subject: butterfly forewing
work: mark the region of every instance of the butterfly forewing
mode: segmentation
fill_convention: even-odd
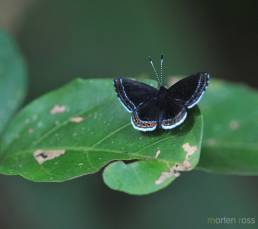
[[[134,111],[140,104],[154,97],[157,93],[157,89],[153,87],[143,83],[133,80],[121,78],[118,78],[114,80],[114,85],[119,99],[126,109],[130,112]]]
[[[170,87],[168,91],[169,91],[169,96],[174,99],[178,101],[180,101],[189,109],[196,105],[200,100],[206,89],[208,85],[208,82],[210,77],[208,73],[204,72],[200,72],[200,73],[195,74],[185,78],[179,81]]]

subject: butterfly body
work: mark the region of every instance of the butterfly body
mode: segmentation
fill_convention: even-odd
[[[141,131],[153,131],[160,128],[167,130],[175,128],[183,123],[187,116],[187,111],[195,106],[201,99],[208,85],[208,82],[210,77],[208,73],[204,72],[201,72],[185,78],[179,81],[170,87],[168,88],[161,86],[158,89],[144,83],[129,79],[121,78],[114,79],[114,85],[119,99],[123,106],[132,114],[131,118],[131,122],[134,128]]]

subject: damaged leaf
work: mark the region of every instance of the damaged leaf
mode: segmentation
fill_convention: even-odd
[[[200,106],[204,116],[204,137],[201,158],[198,168],[205,171],[230,174],[249,175],[258,175],[258,107],[258,92],[246,86],[239,84],[229,83],[213,80],[206,95],[206,98],[202,101]]]
[[[111,176],[115,177],[113,172],[125,166],[129,168],[122,171],[125,177],[122,191],[137,194],[144,194],[156,191],[168,185],[175,177],[170,177],[161,182],[156,182],[163,173],[169,172],[176,164],[180,165],[185,163],[187,153],[184,147],[185,143],[194,148],[194,152],[187,159],[188,170],[193,169],[198,164],[202,132],[202,117],[198,108],[191,110],[187,119],[183,125],[171,131],[163,131],[151,133],[143,133],[135,130],[130,124],[130,114],[126,112],[118,101],[113,86],[113,79],[99,80],[84,80],[78,79],[69,84],[38,99],[30,104],[19,113],[9,127],[3,138],[3,150],[0,155],[0,172],[6,174],[19,175],[34,181],[63,181],[87,174],[95,173],[112,161],[128,160],[134,163],[112,162],[105,170],[104,175],[105,181],[110,187],[120,190],[118,185],[110,181]],[[137,176],[143,180],[143,185],[139,191],[137,187],[133,190],[128,189],[133,183],[130,177],[134,176],[132,167],[137,169]]]
[[[1,107],[0,112],[0,134],[4,129],[8,122],[24,98],[26,89],[26,77],[27,73],[25,64],[21,55],[17,49],[14,42],[11,38],[7,36],[7,34],[0,30],[0,103]]]
[[[122,191],[131,194],[141,195],[146,194],[157,191],[165,187],[171,183],[177,176],[171,175],[166,178],[160,182],[158,182],[163,173],[166,173],[166,171],[170,171],[169,165],[161,161],[149,160],[143,161],[138,161],[127,164],[121,161],[115,162],[106,167],[103,174],[103,178],[105,183],[111,188],[115,190]]]
[[[200,150],[196,146],[192,146],[188,143],[184,143],[180,148],[179,144],[177,151],[180,151],[181,156],[183,156],[180,160],[176,159],[172,162],[167,161],[158,159],[157,154],[161,154],[160,150],[157,151],[155,157],[156,160],[146,160],[138,161],[126,164],[122,162],[116,162],[112,163],[105,168],[103,175],[104,180],[107,185],[113,189],[121,191],[132,194],[139,195],[147,194],[161,189],[165,187],[178,177],[180,176],[180,172],[189,171],[195,167],[198,162],[199,154]],[[191,139],[191,135],[189,135],[187,139]],[[200,147],[199,143],[198,147]]]
[[[66,151],[61,149],[59,150],[49,150],[47,151],[39,149],[33,152],[35,153],[33,153],[35,160],[40,164],[42,164],[47,161],[50,160],[51,160],[64,154],[65,152]]]

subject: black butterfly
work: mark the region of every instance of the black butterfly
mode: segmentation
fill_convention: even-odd
[[[172,129],[183,123],[187,116],[187,110],[193,108],[201,99],[207,87],[210,76],[207,72],[200,72],[187,77],[179,81],[170,87],[169,88],[163,87],[162,76],[162,70],[163,56],[161,56],[161,76],[159,77],[151,59],[150,62],[157,76],[159,85],[158,89],[144,83],[133,80],[122,78],[118,78],[114,80],[114,84],[118,97],[122,104],[128,112],[132,112],[131,122],[134,128],[141,131],[152,131],[158,128],[167,129]]]

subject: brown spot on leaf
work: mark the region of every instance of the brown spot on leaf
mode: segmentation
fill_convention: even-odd
[[[182,171],[186,171],[191,170],[192,167],[190,162],[188,162],[190,161],[186,159],[181,163],[177,164],[174,166],[174,170],[178,171],[176,172]]]
[[[155,184],[158,185],[162,184],[164,182],[169,178],[173,176],[175,176],[175,175],[174,171],[170,171],[166,172],[162,172],[160,176],[156,181],[155,179]]]
[[[230,121],[229,125],[230,129],[235,130],[237,130],[240,126],[239,122],[235,120],[231,120],[233,121]]]
[[[169,168],[169,171],[162,172],[158,179],[156,181],[155,179],[155,184],[158,185],[162,184],[164,182],[168,179],[174,176],[175,177],[179,177],[180,175],[180,171],[187,171],[191,169],[191,165],[189,161],[185,160],[182,164],[176,163],[173,167]]]
[[[182,164],[183,170],[181,171],[186,171],[191,169],[191,163],[187,160],[185,160]]]
[[[52,108],[50,112],[51,114],[55,114],[62,113],[66,111],[66,106],[62,105],[57,105],[59,104],[53,106],[55,107]]]
[[[49,160],[51,160],[60,156],[64,154],[65,152],[65,150],[64,149],[56,150],[43,150],[39,149],[35,151],[34,150],[33,155],[35,159],[39,164],[43,164],[45,162]]]
[[[185,143],[182,147],[186,153],[184,161],[181,163],[177,163],[169,169],[169,171],[162,172],[158,179],[156,181],[155,179],[155,184],[158,185],[162,184],[164,182],[169,178],[174,177],[172,176],[176,177],[180,176],[180,171],[188,171],[192,169],[192,166],[189,160],[190,156],[196,152],[197,151],[197,147],[196,146],[192,146],[188,143]]]
[[[188,158],[197,151],[197,146],[192,146],[188,143],[184,143],[186,144],[182,144],[184,145],[182,146],[184,150],[186,153],[186,158]]]
[[[175,177],[181,176],[180,175],[180,174],[177,169],[178,164],[174,164],[176,165],[170,168],[169,167],[169,171],[162,172],[158,179],[156,181],[155,179],[155,184],[158,185],[162,184],[163,183],[168,179],[174,176]]]
[[[83,121],[85,119],[83,117],[79,116],[74,116],[76,117],[71,117],[70,120],[70,122],[77,123],[79,123]]]
[[[29,134],[31,134],[35,131],[31,128],[29,128],[28,131]]]

